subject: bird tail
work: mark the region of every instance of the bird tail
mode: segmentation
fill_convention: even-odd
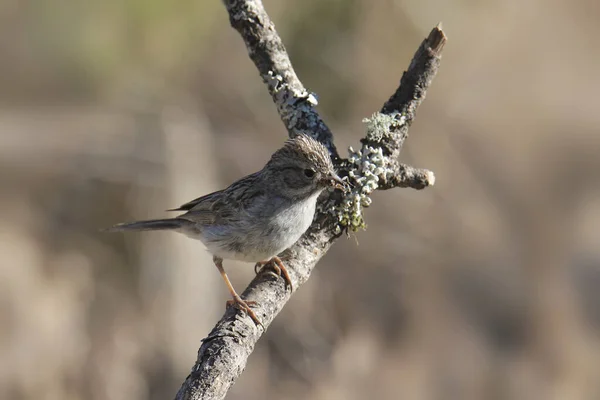
[[[168,230],[176,230],[185,227],[193,222],[184,219],[176,218],[171,218],[169,219],[161,219],[140,221],[116,224],[112,227],[104,230],[107,232],[134,231]]]

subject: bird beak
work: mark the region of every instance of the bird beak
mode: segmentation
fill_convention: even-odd
[[[348,186],[346,182],[341,179],[337,174],[333,173],[327,179],[332,187],[339,189],[345,192],[348,190]]]

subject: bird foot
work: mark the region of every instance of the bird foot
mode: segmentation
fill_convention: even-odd
[[[256,263],[254,268],[256,274],[257,274],[264,270],[277,276],[278,277],[283,277],[285,284],[286,290],[289,286],[290,290],[293,290],[293,286],[288,271],[279,257],[275,256],[271,260],[264,262],[260,262]]]
[[[270,270],[267,272],[272,273],[278,275],[276,276],[281,276],[281,272],[279,268],[273,269],[269,260],[265,262],[257,262],[254,267],[254,271],[257,276],[261,271],[266,270],[264,271]]]
[[[226,302],[226,306],[229,307],[233,306],[234,307],[245,312],[254,322],[255,324],[260,326],[264,328],[263,324],[260,321],[254,312],[250,307],[252,306],[256,306],[258,302],[252,301],[246,301],[242,299],[238,296],[233,297],[233,299]]]

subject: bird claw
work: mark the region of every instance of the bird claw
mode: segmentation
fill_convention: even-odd
[[[254,268],[257,275],[264,270],[265,271],[274,275],[277,277],[281,277],[282,273],[281,268],[278,267],[274,262],[270,261],[266,262],[262,262],[256,263],[256,264]]]
[[[286,268],[280,258],[276,256],[270,260],[265,262],[260,262],[256,263],[254,268],[257,275],[264,270],[278,277],[283,277],[285,284],[286,290],[289,286],[291,292],[293,290],[293,286],[288,272]]]
[[[264,330],[264,327],[254,312],[250,307],[258,305],[256,301],[246,301],[238,297],[234,297],[233,299],[226,302],[226,307],[234,307],[244,312],[252,319],[255,324],[261,326]]]
[[[254,271],[257,276],[261,271],[263,267],[266,263],[261,262],[257,262],[254,267]]]

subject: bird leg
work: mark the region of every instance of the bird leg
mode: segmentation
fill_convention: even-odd
[[[256,274],[257,274],[264,269],[267,268],[276,275],[284,278],[286,290],[289,285],[291,291],[293,288],[293,286],[288,272],[282,261],[278,256],[275,256],[269,260],[256,263],[254,268]]]
[[[260,321],[256,315],[250,307],[257,304],[253,301],[246,301],[241,298],[237,293],[233,287],[223,267],[223,261],[221,258],[214,256],[213,261],[220,273],[227,286],[228,289],[233,299],[226,302],[227,306],[233,306],[247,313],[257,326],[258,325],[264,328],[263,324]]]

